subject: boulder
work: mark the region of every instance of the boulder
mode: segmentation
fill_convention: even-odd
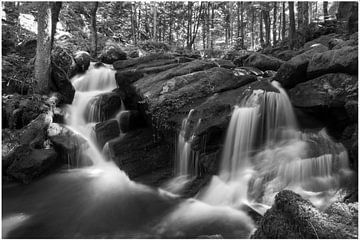
[[[122,99],[120,95],[116,92],[110,92],[108,93],[104,93],[96,96],[90,100],[87,106],[87,111],[85,111],[86,116],[85,119],[87,119],[89,123],[90,122],[98,122],[107,120],[111,118],[115,117],[116,113],[118,113],[121,108],[122,104]]]
[[[278,70],[280,66],[284,63],[283,61],[277,58],[266,55],[265,54],[253,53],[247,58],[245,60],[243,64],[245,66],[255,67],[260,69],[261,70],[265,71],[266,70],[274,70],[274,71]]]
[[[11,162],[10,166],[7,168],[6,173],[8,176],[24,183],[29,183],[33,179],[52,169],[56,162],[57,154],[54,149],[34,149],[27,145],[22,145],[13,150],[13,152],[6,156],[9,162]]]
[[[307,67],[309,62],[313,56],[317,53],[325,52],[329,49],[322,45],[316,45],[309,50],[292,58],[288,61],[281,65],[276,74],[273,80],[279,81],[284,88],[293,88],[296,84],[307,81]]]
[[[117,70],[123,69],[136,66],[142,64],[151,62],[157,60],[165,60],[174,59],[174,56],[170,54],[154,53],[155,54],[150,54],[146,56],[142,57],[129,59],[125,60],[119,60],[113,63],[114,68]],[[159,64],[162,65],[164,64]]]
[[[283,190],[276,195],[274,205],[265,214],[260,223],[258,228],[252,236],[251,238],[266,239],[283,239],[287,238],[296,239],[302,238],[313,239],[322,239],[357,238],[357,216],[358,218],[357,204],[340,204],[342,207],[330,207],[327,211],[322,212],[313,206],[308,200],[304,200],[300,195],[288,190]]]
[[[7,158],[5,157],[20,145],[19,130],[2,129],[2,166],[3,172],[6,171],[6,170],[11,163],[10,161],[12,160],[11,158]]]
[[[340,49],[330,50],[322,53],[314,54],[308,64],[307,69],[307,77],[311,79],[328,73],[335,73],[340,72],[345,73],[352,74],[356,75],[358,71],[358,47],[345,47]]]
[[[30,95],[25,95],[13,94],[11,95],[3,95],[2,100],[2,106],[3,118],[5,118],[9,128],[14,129],[19,129],[25,126],[35,119],[39,114],[44,113],[48,111],[56,105],[48,101],[48,97],[36,94]]]
[[[79,167],[77,166],[91,165],[87,157],[81,154],[81,151],[86,150],[89,146],[87,140],[60,124],[52,123],[47,130],[47,134],[54,148],[57,153],[59,158],[59,162],[73,166]]]
[[[101,122],[95,125],[95,133],[97,141],[98,146],[99,146],[101,150],[107,141],[108,142],[110,140],[120,136],[120,133],[119,124],[117,120],[109,120],[107,121]]]
[[[284,61],[288,61],[289,60],[299,54],[297,53],[299,52],[292,50],[283,50],[285,51],[281,51],[275,54],[275,58],[276,57]]]
[[[120,49],[120,47],[112,45],[107,45],[109,46],[105,46],[101,53],[99,57],[100,61],[107,64],[112,64],[117,61],[120,60],[125,60],[127,57],[126,53]]]
[[[89,53],[84,51],[80,51],[76,52],[73,59],[74,59],[70,67],[69,74],[69,78],[71,78],[77,74],[80,73],[84,73],[89,68],[90,64],[91,57]]]
[[[329,50],[330,49],[332,48],[330,46],[333,44],[329,43],[334,39],[341,39],[342,36],[338,34],[334,33],[330,33],[332,34],[322,35],[317,38],[307,42],[304,44],[303,49],[306,51],[310,49],[311,49],[312,46],[316,44],[320,44],[324,46],[329,46]]]
[[[289,90],[289,96],[291,100],[293,105],[297,107],[305,107],[326,106],[333,107],[344,106],[348,101],[352,100],[356,100],[357,96],[357,83],[358,79],[357,76],[354,76],[342,73],[329,73],[303,83],[301,83]]]
[[[233,71],[236,76],[253,76],[257,76],[257,77],[265,75],[264,74],[264,72],[254,67],[238,67],[233,70]]]
[[[122,139],[115,139],[108,142],[109,146],[110,158],[113,159],[116,164],[132,178],[165,166],[169,165],[171,161],[172,153],[170,146],[163,142],[154,142],[153,133],[150,129],[139,129],[127,133]]]
[[[139,111],[133,110],[125,110],[127,111],[122,111],[119,115],[119,119],[117,119],[119,122],[121,132],[124,133],[140,128],[146,127],[146,122],[144,118],[142,116]]]

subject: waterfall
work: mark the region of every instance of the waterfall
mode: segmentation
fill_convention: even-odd
[[[68,108],[68,116],[71,116],[67,120],[67,128],[78,134],[83,138],[87,140],[89,147],[88,149],[82,152],[82,154],[87,156],[91,160],[94,165],[99,165],[104,164],[106,160],[101,152],[97,148],[94,136],[94,125],[102,119],[101,112],[98,102],[96,99],[101,94],[107,93],[116,88],[115,72],[106,66],[95,67],[92,62],[89,69],[83,74],[74,76],[71,80],[76,91],[73,102]],[[91,101],[90,107],[87,107]],[[123,105],[121,109],[123,111]]]
[[[176,159],[175,168],[177,176],[181,176],[196,175],[198,171],[198,154],[191,149],[191,145],[196,136],[195,137],[195,132],[197,128],[201,123],[201,119],[199,119],[196,125],[190,133],[189,130],[189,120],[195,110],[191,109],[188,114],[186,118],[184,118],[182,122],[182,126],[178,136],[177,146],[176,153]],[[190,137],[186,140],[187,135]]]
[[[267,92],[260,90],[255,90],[238,104],[234,108],[227,132],[221,160],[219,175],[214,177],[207,187],[196,196],[206,202],[217,205],[230,205],[239,207],[242,203],[259,202],[271,205],[276,193],[284,189],[290,189],[309,199],[316,205],[320,207],[329,202],[333,196],[335,190],[339,187],[341,180],[351,174],[348,165],[348,158],[345,148],[339,143],[335,143],[327,134],[325,130],[314,133],[303,133],[298,130],[296,118],[290,101],[284,89],[276,82],[271,83],[279,92]]]

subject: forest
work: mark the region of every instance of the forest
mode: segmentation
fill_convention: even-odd
[[[56,1],[36,2],[2,1],[2,123],[2,238],[200,238],[251,238],[260,239],[301,238],[358,239],[358,1],[338,1],[78,1],[64,2]]]

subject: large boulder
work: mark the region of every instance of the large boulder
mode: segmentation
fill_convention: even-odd
[[[75,75],[79,73],[84,73],[89,68],[90,64],[91,57],[89,53],[84,51],[79,51],[75,53],[73,58],[74,60],[71,65],[69,72],[69,78],[71,78]]]
[[[48,111],[57,104],[50,103],[48,98],[49,97],[35,94],[31,95],[25,95],[27,96],[16,94],[10,95],[2,95],[2,110],[3,114],[2,118],[6,120],[9,128],[14,129],[14,128],[19,129],[25,126],[33,120],[40,114]]]
[[[256,231],[252,236],[252,238],[264,239],[289,239],[287,238],[296,239],[302,238],[313,239],[323,239],[321,238],[330,239],[357,238],[358,219],[358,208],[357,203],[349,204],[337,203],[332,205],[324,212],[320,211],[312,205],[310,201],[303,199],[300,195],[288,190],[284,190],[276,195],[274,204],[271,209],[268,210],[260,222],[260,225]]]
[[[85,117],[88,121],[89,122],[98,122],[108,120],[111,118],[115,117],[116,113],[120,111],[122,104],[122,99],[120,95],[116,92],[111,92],[107,93],[99,94],[90,100],[87,106],[87,111],[85,111],[86,116]]]
[[[346,127],[343,132],[341,137],[341,141],[347,150],[348,151],[351,167],[353,170],[357,171],[358,169],[358,124],[356,123]]]
[[[243,64],[245,66],[255,67],[260,69],[261,70],[265,71],[266,70],[272,70],[276,71],[280,68],[279,67],[285,62],[277,58],[263,54],[256,53],[252,53],[248,58],[246,58]]]
[[[300,84],[289,90],[289,96],[292,103],[298,109],[320,121],[322,125],[328,127],[329,133],[336,138],[340,138],[344,128],[355,121],[357,122],[357,114],[355,118],[355,108],[357,108],[358,77],[342,73],[332,73],[330,74],[326,74],[319,77]]]
[[[91,165],[90,159],[81,153],[81,152],[88,149],[89,145],[86,139],[74,132],[65,127],[61,124],[51,123],[47,131],[48,138],[49,138],[54,148],[58,155],[59,162],[65,164],[72,166],[79,167],[77,166]]]
[[[332,50],[317,54],[313,55],[307,67],[307,77],[311,79],[328,73],[335,73],[340,72],[345,73],[352,74],[356,75],[358,71],[358,47],[344,47],[344,48]]]
[[[280,82],[284,88],[290,88],[294,87],[297,83],[303,82],[307,80],[307,70],[308,64],[312,57],[317,53],[325,52],[329,49],[323,45],[316,45],[309,50],[292,58],[288,61],[281,65],[276,74],[273,80]]]
[[[101,149],[105,144],[107,142],[110,140],[120,136],[120,133],[119,124],[117,120],[110,120],[102,122],[101,122],[95,125],[95,132],[97,143],[100,148]]]
[[[109,46],[105,46],[101,53],[99,57],[100,61],[107,64],[112,64],[117,61],[120,60],[125,60],[127,57],[126,53],[120,49],[120,47],[113,45],[107,45]]]
[[[357,76],[354,76],[342,73],[329,73],[303,83],[301,83],[289,90],[289,96],[294,106],[299,107],[329,106],[330,107],[344,106],[346,102],[352,100],[356,100],[357,96],[357,84],[358,80]]]
[[[154,65],[157,66],[163,65],[163,62],[159,60],[170,60],[174,59],[174,56],[170,54],[154,53],[155,54],[150,54],[146,56],[142,57],[124,60],[119,60],[113,63],[114,68],[117,70],[123,69],[140,65],[141,64],[149,63],[155,61],[157,61],[162,62]]]
[[[126,133],[126,132],[140,128],[146,127],[146,123],[145,120],[139,111],[133,110],[125,110],[120,113],[118,117],[120,118],[116,120],[120,121],[119,122],[120,129],[122,133]]]
[[[153,133],[150,129],[139,129],[127,133],[123,138],[111,140],[108,143],[109,147],[110,157],[116,164],[132,178],[165,166],[170,164],[171,154],[170,146],[162,142],[154,142]]]
[[[10,154],[6,155],[7,161],[11,162],[6,171],[6,174],[12,178],[13,178],[24,183],[28,183],[33,179],[52,169],[52,167],[56,164],[57,154],[54,149],[36,149],[32,148],[28,145],[22,145],[14,149]]]

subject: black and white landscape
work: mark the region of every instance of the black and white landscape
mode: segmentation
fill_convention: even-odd
[[[57,238],[247,238],[268,239],[329,238],[333,239],[358,238],[358,2],[303,2],[254,2],[244,1],[222,2],[139,1],[127,2],[3,2],[2,7],[2,238],[50,239]]]

